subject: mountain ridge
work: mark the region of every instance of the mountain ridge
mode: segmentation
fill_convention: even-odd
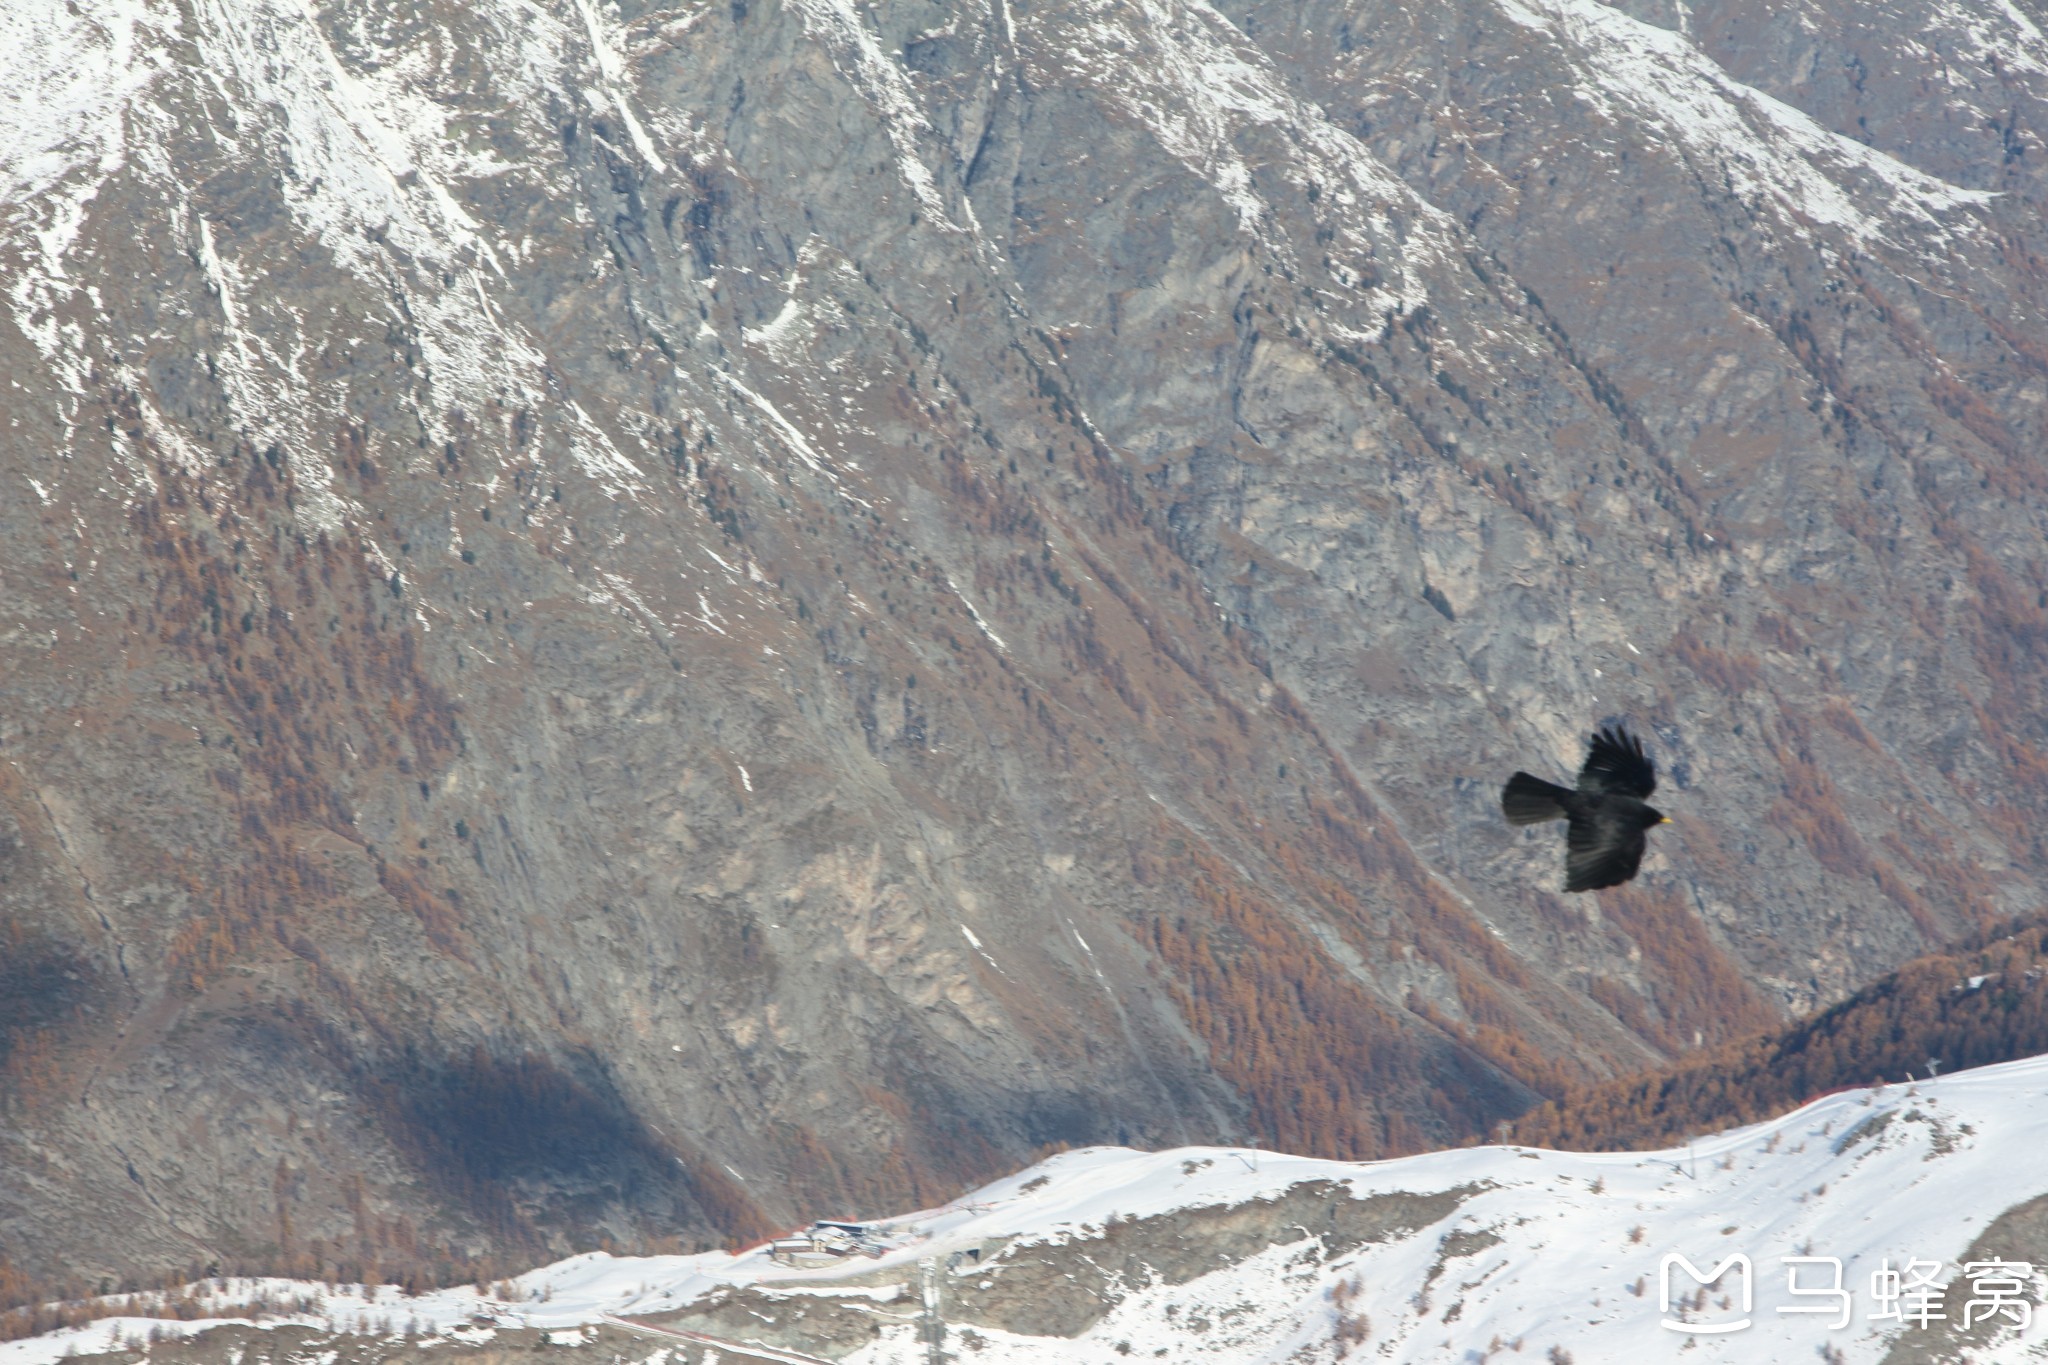
[[[2041,961],[2048,931],[2035,924],[1993,936],[1973,948],[1918,957],[1827,1010],[1770,1033],[1704,1050],[1649,1075],[1582,1087],[1570,1085],[1512,1125],[1516,1135],[1533,1144],[1583,1150],[1637,1149],[1674,1143],[1696,1131],[1769,1119],[1827,1093],[1933,1076],[1943,1066],[1962,1070],[2048,1052],[2048,1025],[2039,988],[2048,966]]]

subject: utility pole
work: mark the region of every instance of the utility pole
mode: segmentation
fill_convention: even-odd
[[[926,1365],[946,1365],[945,1336],[942,1295],[943,1291],[943,1273],[938,1259],[934,1257],[920,1261],[920,1280],[923,1311],[920,1323],[920,1334],[925,1344]]]

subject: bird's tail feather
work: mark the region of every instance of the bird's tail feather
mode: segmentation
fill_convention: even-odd
[[[1568,789],[1518,771],[1512,775],[1505,785],[1502,794],[1502,807],[1507,820],[1514,825],[1526,825],[1565,817],[1567,813],[1563,799],[1571,794]]]

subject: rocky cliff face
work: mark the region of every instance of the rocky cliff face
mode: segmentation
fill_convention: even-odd
[[[939,1196],[1051,1142],[1257,1140],[1337,1156],[1406,1150],[1485,1130],[1561,1078],[1611,1073],[1834,997],[1923,946],[2039,900],[2044,706],[2042,136],[2048,40],[2011,5],[1351,4],[334,3],[79,0],[5,15],[0,581],[2,1248],[31,1279],[224,1265],[445,1273],[472,1255],[749,1235],[800,1215]],[[1495,785],[1512,766],[1568,771],[1589,723],[1620,715],[1653,734],[1678,818],[1632,889],[1564,899],[1551,838],[1501,827]]]

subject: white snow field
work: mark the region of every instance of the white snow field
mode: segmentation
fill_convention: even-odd
[[[289,1281],[233,1282],[235,1292],[322,1295],[317,1313],[266,1320],[385,1335],[413,1325],[426,1341],[480,1341],[495,1332],[478,1319],[551,1331],[564,1347],[585,1341],[578,1329],[622,1316],[662,1315],[734,1286],[874,1308],[882,1334],[844,1359],[852,1365],[910,1365],[935,1358],[918,1325],[936,1264],[940,1294],[994,1284],[1020,1253],[1072,1251],[1079,1266],[1108,1224],[1275,1199],[1300,1182],[1331,1182],[1358,1197],[1468,1190],[1444,1217],[1406,1234],[1325,1257],[1320,1242],[1280,1223],[1285,1241],[1182,1284],[1111,1282],[1112,1307],[1077,1337],[1032,1336],[950,1321],[941,1358],[999,1365],[1116,1365],[1141,1359],[1247,1365],[1348,1360],[1402,1362],[1880,1361],[1905,1323],[1883,1312],[1943,1308],[1914,1283],[1957,1284],[1945,1302],[1950,1322],[1971,1315],[1970,1346],[1931,1358],[2003,1363],[2048,1359],[2048,1312],[2039,1304],[2048,1255],[1989,1244],[1976,1252],[2007,1267],[1958,1264],[2000,1213],[2048,1193],[2048,1056],[1920,1082],[1828,1095],[1785,1117],[1659,1153],[1584,1154],[1485,1146],[1357,1165],[1230,1148],[1073,1150],[941,1207],[869,1222],[889,1251],[816,1269],[793,1269],[760,1250],[675,1257],[577,1256],[523,1275],[505,1300],[462,1288],[406,1298],[389,1286],[371,1296]],[[122,1318],[0,1346],[0,1365],[50,1365],[66,1355],[96,1353],[157,1326],[182,1337],[218,1324]],[[1707,1295],[1669,1255],[1685,1256],[1705,1274],[1731,1255],[1747,1256],[1753,1277],[1745,1304],[1740,1263]],[[1341,1312],[1363,1318],[1363,1340],[1339,1341]],[[649,1335],[650,1361],[679,1345]],[[1660,1307],[1660,1274],[1669,1274],[1670,1311]],[[952,1253],[983,1249],[978,1264]]]

